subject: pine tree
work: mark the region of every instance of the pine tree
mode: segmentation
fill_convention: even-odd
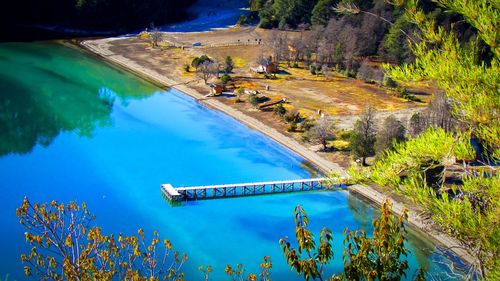
[[[319,25],[326,26],[328,23],[329,19],[333,16],[334,12],[332,8],[333,8],[337,1],[335,0],[319,0],[317,4],[314,7],[312,11],[311,22],[314,25]]]

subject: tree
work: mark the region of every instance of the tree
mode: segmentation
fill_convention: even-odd
[[[376,139],[375,111],[375,110],[372,106],[366,108],[360,118],[355,124],[353,133],[351,139],[351,146],[355,157],[362,157],[362,164],[366,166],[366,158],[375,155],[375,151],[374,146]]]
[[[382,154],[385,150],[391,150],[394,148],[394,144],[401,142],[405,140],[405,136],[406,130],[401,121],[397,119],[394,115],[389,115],[384,121],[380,129],[377,134],[375,145],[376,150],[378,154]]]
[[[390,151],[372,166],[368,177],[378,185],[391,188],[420,205],[444,231],[448,232],[459,240],[463,249],[469,252],[476,260],[472,260],[468,278],[473,279],[488,277],[496,281],[498,275],[500,220],[498,213],[500,209],[500,176],[483,172],[467,171],[467,165],[463,165],[466,172],[460,174],[460,182],[451,184],[447,183],[447,159],[453,158],[460,159],[465,163],[474,159],[475,153],[470,142],[470,135],[462,133],[455,133],[447,132],[440,128],[429,128],[417,137],[395,145],[394,151]],[[452,179],[456,181],[458,177],[453,175]]]
[[[393,61],[399,63],[406,63],[411,62],[414,58],[412,53],[410,49],[409,40],[401,30],[406,30],[411,33],[415,33],[416,31],[412,23],[408,19],[404,14],[396,20],[384,37],[381,46],[381,52],[383,57],[387,60]]]
[[[357,79],[364,80],[362,81],[368,82],[372,80],[373,72],[373,68],[369,66],[369,61],[368,59],[364,59],[357,73]]]
[[[434,95],[434,98],[429,104],[425,111],[426,118],[426,122],[427,126],[431,126],[437,128],[441,128],[447,131],[455,131],[457,123],[456,119],[452,113],[452,106],[451,101],[441,92],[439,92]]]
[[[196,68],[197,68],[203,63],[208,61],[209,62],[213,62],[212,58],[211,60],[207,55],[203,55],[199,57],[195,57],[192,61],[191,65]]]
[[[324,76],[326,80],[330,80],[330,79],[332,76],[332,70],[327,66],[329,65],[324,64],[323,66],[322,64],[321,71]]]
[[[333,257],[332,242],[333,238],[331,230],[324,228],[321,230],[319,238],[319,244],[316,248],[316,244],[313,233],[308,230],[308,225],[309,221],[306,211],[299,205],[294,209],[295,219],[295,234],[298,245],[298,249],[293,248],[286,238],[282,238],[279,242],[287,262],[297,273],[303,275],[306,280],[317,279],[322,280],[323,268]]]
[[[314,25],[321,25],[325,26],[333,15],[334,13],[333,9],[332,9],[336,3],[336,0],[319,0],[312,10],[311,23]]]
[[[282,32],[278,30],[273,30],[270,36],[270,40],[268,40],[268,47],[272,50],[273,54],[272,59],[277,63],[284,59],[288,60],[289,56],[289,51],[288,47],[289,43],[288,36],[286,32]],[[257,63],[261,63],[260,61]],[[267,60],[271,61],[270,59]]]
[[[409,135],[413,137],[415,137],[424,132],[426,127],[427,127],[427,121],[425,118],[424,114],[420,112],[415,112],[411,117],[409,123]]]
[[[450,101],[453,116],[463,123],[468,132],[460,134],[456,137],[448,136],[453,141],[442,151],[449,157],[465,158],[470,157],[471,149],[456,149],[457,146],[465,147],[470,146],[470,135],[475,136],[484,148],[483,161],[493,163],[500,159],[500,102],[500,92],[498,91],[500,67],[498,33],[500,23],[497,1],[436,0],[435,2],[448,12],[454,13],[460,21],[465,22],[472,27],[473,36],[462,36],[456,29],[440,24],[435,17],[430,17],[416,1],[400,1],[401,6],[405,9],[407,17],[419,27],[423,37],[423,41],[409,45],[416,58],[414,63],[401,66],[385,66],[393,79],[400,81],[412,81],[433,80]],[[489,207],[481,211],[472,202],[477,198],[498,191],[499,176],[488,173],[469,173],[464,159],[463,181],[461,186],[453,187],[468,190],[461,195],[452,199],[445,193],[442,200],[433,196],[423,196],[421,201],[441,225],[464,243],[469,251],[476,257],[480,277],[496,279],[500,276],[500,247],[499,218],[500,202],[496,199],[491,199]],[[443,130],[429,130],[407,146],[407,150],[414,150],[428,139],[436,139],[443,142]],[[423,179],[414,178],[412,182],[425,192],[427,187]],[[391,157],[384,161],[388,165],[397,160]],[[463,151],[469,150],[469,155],[463,155]],[[416,169],[426,168],[424,164]],[[400,155],[406,151],[402,147]]]
[[[225,59],[225,63],[224,72],[229,73],[231,73],[234,68],[235,65],[231,56],[227,56]]]
[[[218,67],[212,62],[207,60],[200,64],[198,66],[196,71],[198,76],[202,78],[206,85],[207,83],[208,85],[208,80],[212,77],[216,76],[216,74],[218,71]]]
[[[151,243],[147,245],[143,229],[138,230],[138,236],[123,236],[105,235],[101,232],[101,228],[94,225],[95,216],[88,211],[85,203],[79,206],[74,202],[64,204],[53,201],[49,203],[33,204],[25,197],[22,204],[16,211],[22,225],[26,227],[26,241],[31,245],[31,252],[21,255],[25,273],[28,277],[35,274],[43,280],[176,280],[185,276],[180,270],[187,259],[186,255],[175,252],[169,240],[160,241],[159,234],[155,231]]]
[[[323,151],[327,151],[327,144],[328,140],[332,140],[335,138],[334,129],[334,123],[326,118],[327,117],[322,116],[319,120],[308,132],[308,139],[314,142],[320,143],[323,147]]]
[[[400,216],[394,216],[389,199],[382,204],[380,217],[373,221],[373,234],[372,238],[368,238],[364,230],[350,231],[346,229],[344,242],[345,246],[344,263],[344,278],[348,280],[400,280],[406,276],[405,270],[408,269],[408,261],[400,259],[407,256],[408,250],[405,246],[407,239],[406,223],[408,218],[408,212],[406,208]]]
[[[152,47],[154,48],[158,47],[158,43],[162,41],[163,37],[163,33],[159,30],[159,28],[152,25],[151,30],[149,33],[149,36],[151,40]]]
[[[203,275],[205,281],[209,281],[209,277],[210,275],[213,271],[213,270],[212,266],[208,266],[204,267],[205,266],[199,266],[198,269],[200,271],[204,274]]]
[[[454,116],[472,130],[477,137],[482,141],[493,158],[500,158],[500,119],[497,115],[500,111],[499,94],[498,88],[500,67],[498,38],[499,22],[498,8],[494,2],[484,1],[436,0],[436,2],[445,9],[455,13],[474,28],[475,36],[470,36],[466,42],[454,29],[448,30],[431,17],[426,16],[424,11],[412,1],[401,1],[405,6],[406,16],[420,28],[423,38],[422,42],[411,45],[411,49],[417,59],[414,63],[402,67],[386,66],[387,70],[395,80],[406,81],[433,80],[444,92],[447,98],[452,100]]]
[[[344,273],[332,276],[329,280],[400,280],[407,275],[404,270],[408,269],[408,261],[403,258],[407,256],[408,250],[404,245],[408,239],[406,227],[408,217],[406,209],[400,216],[393,215],[390,201],[386,200],[382,205],[380,217],[372,222],[374,228],[372,238],[369,238],[363,230],[351,231],[347,229],[343,232],[345,236],[344,243]],[[294,209],[295,233],[298,249],[292,247],[291,243],[284,238],[280,239],[280,245],[289,266],[299,274],[303,275],[306,280],[315,279],[323,280],[323,269],[334,257],[332,241],[333,239],[331,231],[325,227],[320,231],[319,243],[317,247],[313,233],[308,228],[309,219],[305,210],[299,205]],[[423,270],[415,280],[422,280]]]

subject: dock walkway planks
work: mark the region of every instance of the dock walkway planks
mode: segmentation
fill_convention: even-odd
[[[215,185],[199,186],[175,188],[168,184],[161,184],[161,191],[166,198],[171,201],[194,200],[242,196],[258,195],[278,193],[320,190],[332,185],[329,178],[313,178],[311,179],[306,179],[279,181],[260,182],[229,184]]]

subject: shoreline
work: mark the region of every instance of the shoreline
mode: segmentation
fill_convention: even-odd
[[[202,104],[223,113],[272,139],[287,149],[300,156],[310,163],[317,169],[327,175],[331,172],[335,171],[342,176],[348,176],[346,172],[337,164],[323,158],[311,150],[305,147],[293,139],[284,135],[275,129],[248,115],[215,99],[207,98],[202,94],[196,90],[164,76],[153,70],[140,65],[133,61],[109,50],[109,45],[107,42],[123,39],[121,38],[103,38],[105,39],[83,40],[75,45],[87,52],[106,61],[119,68],[134,74],[163,88],[173,88],[193,98]],[[369,186],[356,184],[349,187],[349,193],[354,195],[362,197],[379,206],[388,198],[391,200],[393,212],[398,215],[402,214],[404,208],[409,209],[408,218],[408,223],[412,228],[439,245],[454,253],[455,256],[470,264],[474,264],[476,260],[459,242],[452,237],[436,228],[432,220],[422,218],[415,209],[405,207],[404,205],[387,195],[380,192]]]
[[[206,98],[203,94],[183,84],[166,77],[153,70],[144,67],[139,65],[135,62],[118,54],[116,54],[105,48],[108,41],[123,39],[121,38],[106,38],[108,39],[86,40],[82,41],[79,45],[93,54],[130,72],[163,88],[173,88],[193,98],[199,102],[211,108],[222,112],[236,120],[260,132],[307,160],[323,173],[328,174],[334,170],[344,176],[348,176],[338,164],[325,160],[314,152],[306,148],[301,144],[259,121],[215,99]]]

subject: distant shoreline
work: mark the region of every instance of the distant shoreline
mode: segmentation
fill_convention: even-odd
[[[123,38],[103,38],[105,39],[85,40],[80,42],[79,47],[102,59],[155,84],[161,87],[173,88],[195,99],[199,102],[209,107],[220,111],[242,123],[262,133],[288,149],[302,157],[319,170],[327,175],[334,171],[343,176],[347,176],[347,173],[337,164],[324,159],[317,154],[291,138],[284,135],[276,130],[236,109],[229,106],[215,99],[207,98],[196,90],[178,82],[168,78],[151,69],[144,67],[131,60],[109,50],[109,42],[113,40],[119,40]],[[460,243],[450,236],[437,229],[432,225],[432,222],[417,215],[417,210],[410,210],[408,219],[408,223],[415,229],[425,236],[448,249],[458,257],[470,264],[474,263],[475,259],[466,250],[461,247]],[[353,185],[349,187],[349,193],[365,198],[374,203],[380,206],[389,196],[382,193],[375,188],[364,185]],[[399,202],[391,198],[394,213],[401,214],[406,207]]]

